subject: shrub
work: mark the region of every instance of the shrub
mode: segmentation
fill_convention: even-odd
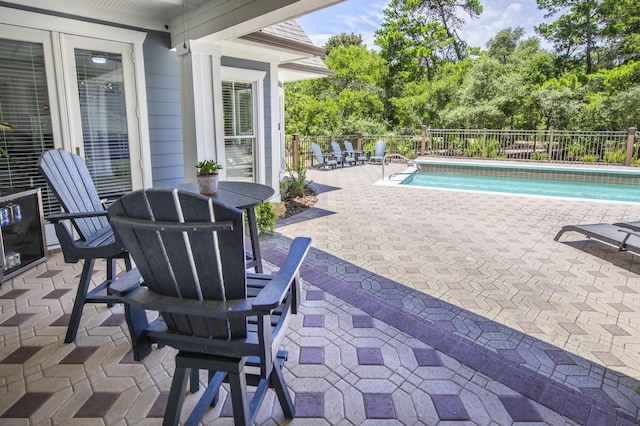
[[[266,235],[264,234],[273,235],[274,234],[277,217],[275,210],[271,202],[267,202],[260,205],[255,208],[256,218],[256,222],[259,233],[259,236]]]
[[[548,160],[548,156],[547,152],[545,152],[535,151],[537,152],[533,152],[532,157],[533,160],[540,161],[544,161]]]
[[[619,150],[605,152],[604,157],[604,161],[608,163],[618,163],[622,164],[625,162],[626,156],[626,150],[624,149],[617,149]]]
[[[594,155],[585,155],[580,158],[580,159],[582,162],[589,163],[594,163],[597,161],[597,157]]]
[[[283,180],[281,183],[281,192],[286,198],[299,197],[304,197],[304,190],[308,187],[311,182],[306,182],[306,167],[305,167],[302,154],[299,154],[297,166],[295,170],[287,165],[287,170],[290,176],[288,180]]]

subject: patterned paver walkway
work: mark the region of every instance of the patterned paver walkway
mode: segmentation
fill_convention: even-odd
[[[280,222],[275,236],[263,239],[263,254],[271,271],[281,262],[293,236],[311,235],[314,245],[303,268],[304,291],[301,314],[294,317],[285,345],[290,354],[284,373],[295,396],[297,419],[287,423],[271,394],[257,419],[260,424],[434,424],[450,422],[454,424],[638,424],[640,363],[639,325],[639,258],[572,235],[560,243],[552,239],[562,224],[637,219],[638,206],[618,204],[514,197],[373,185],[380,177],[380,167],[371,165],[324,172],[310,171],[308,176],[321,191],[317,206],[301,215]],[[159,424],[173,369],[172,349],[158,349],[142,363],[132,362],[121,307],[86,307],[76,344],[62,343],[80,265],[66,265],[60,255],[0,286],[0,424]],[[224,394],[223,402],[206,415],[203,424],[231,424],[229,402]],[[195,404],[197,396],[187,396],[186,408]]]

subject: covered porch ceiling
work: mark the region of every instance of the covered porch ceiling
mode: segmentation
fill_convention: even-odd
[[[170,32],[173,48],[187,39],[196,40],[204,38],[211,42],[233,40],[274,24],[338,3],[345,0],[115,0],[0,0],[0,6],[53,14],[61,16],[126,27]]]

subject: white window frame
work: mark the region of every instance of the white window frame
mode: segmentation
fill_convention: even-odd
[[[266,183],[265,168],[266,153],[265,148],[264,121],[264,79],[267,73],[262,71],[222,66],[222,68],[217,82],[214,74],[214,87],[219,88],[219,96],[214,96],[215,110],[219,112],[219,121],[221,125],[216,127],[216,140],[221,142],[217,144],[216,152],[220,162],[225,163],[224,140],[225,140],[224,129],[222,125],[222,116],[223,106],[221,92],[222,94],[222,81],[228,81],[248,83],[252,84],[254,92],[254,118],[256,129],[255,133],[254,160],[254,182],[264,184]]]

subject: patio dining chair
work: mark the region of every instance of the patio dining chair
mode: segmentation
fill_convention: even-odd
[[[315,143],[311,143],[312,152],[315,159],[318,164],[316,167],[319,168],[326,168],[328,167],[332,169],[336,168],[337,162],[333,157],[332,153],[323,153],[321,150],[319,145]],[[313,158],[312,160],[312,168],[313,166]]]
[[[355,165],[355,158],[347,154],[345,150],[343,152],[338,142],[332,141],[331,144],[332,149],[332,153],[337,162],[342,164],[343,167],[345,163],[349,163],[349,165]]]
[[[355,151],[351,142],[347,140],[346,139],[343,143],[345,147],[345,151],[349,156],[355,160],[355,164],[357,164],[357,162],[361,162],[361,164],[364,164],[367,160],[368,162],[368,157],[365,152],[366,151]]]
[[[380,162],[382,163],[386,154],[386,142],[382,140],[380,140],[376,142],[375,147],[372,154],[369,158],[370,163],[371,162]]]
[[[116,259],[124,259],[126,270],[132,269],[127,251],[116,241],[107,218],[107,213],[95,187],[83,158],[64,150],[48,150],[40,157],[38,168],[65,212],[49,215],[44,218],[53,224],[66,263],[75,263],[83,259],[83,266],[65,338],[66,344],[75,341],[85,303],[105,303],[110,307],[119,300],[109,292],[109,286],[116,276]],[[89,290],[90,283],[96,259],[106,259],[106,280]]]
[[[120,276],[111,287],[125,304],[125,314],[132,341],[134,360],[141,360],[151,352],[151,345],[169,346],[178,350],[175,360],[175,370],[164,418],[164,425],[178,424],[185,396],[186,380],[190,376],[192,393],[198,390],[198,370],[209,371],[207,388],[184,424],[197,424],[207,408],[217,402],[219,388],[223,381],[229,382],[235,425],[251,425],[268,389],[274,388],[285,417],[294,418],[294,407],[281,370],[288,353],[279,349],[292,314],[297,313],[301,288],[299,270],[309,248],[310,238],[296,237],[279,271],[273,275],[247,273],[244,264],[244,218],[241,210],[195,193],[174,189],[148,189],[133,192],[119,199],[109,208],[110,220],[118,238],[128,249],[137,268]],[[147,310],[159,313],[152,322],[148,323]],[[256,386],[253,398],[249,402],[247,386]]]

